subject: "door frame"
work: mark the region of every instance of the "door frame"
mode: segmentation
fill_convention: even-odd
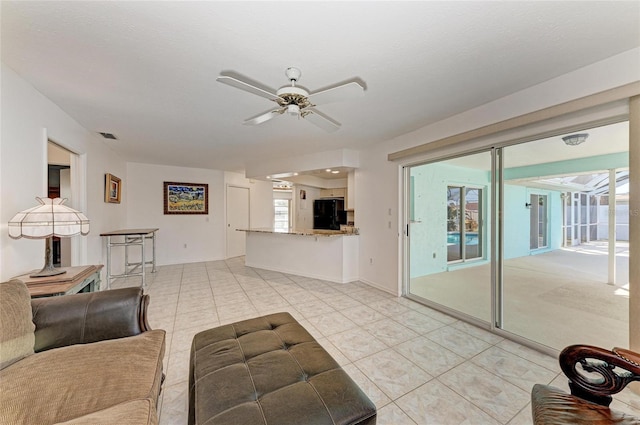
[[[87,209],[87,153],[79,153],[68,145],[59,141],[57,137],[51,135],[46,127],[42,127],[42,138],[43,154],[42,158],[44,170],[47,170],[49,162],[48,155],[48,146],[49,142],[56,144],[70,153],[70,157],[72,205],[68,206],[82,212],[91,219],[90,213]],[[76,266],[88,263],[88,244],[87,237],[71,237],[71,266]],[[44,172],[42,181],[43,193],[48,193],[48,173]]]
[[[247,212],[248,222],[247,224],[250,229],[251,225],[251,190],[249,186],[245,186],[237,184],[227,184],[225,190],[225,258],[233,258],[229,256],[229,210],[230,206],[229,199],[229,188],[246,189],[247,191]]]

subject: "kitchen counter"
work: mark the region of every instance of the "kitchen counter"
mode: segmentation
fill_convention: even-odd
[[[269,228],[252,228],[248,229],[237,229],[235,230],[249,232],[266,233],[287,234],[291,235],[314,236],[355,236],[359,234],[352,231],[336,230],[314,229],[290,229],[286,230]]]
[[[236,229],[246,232],[246,245],[245,264],[250,267],[258,268],[341,283],[347,283],[358,279],[358,260],[359,240],[356,233],[343,231],[303,229],[284,231],[278,231],[268,228]]]

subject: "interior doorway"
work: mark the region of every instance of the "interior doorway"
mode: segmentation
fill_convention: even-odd
[[[231,258],[245,255],[246,249],[246,232],[235,230],[238,229],[248,229],[250,225],[250,215],[249,211],[250,203],[250,189],[246,187],[232,186],[227,186],[226,201],[227,233],[227,258]]]
[[[72,157],[74,154],[49,140],[47,144],[47,196],[50,198],[67,198],[66,205],[71,206],[73,201],[71,177]],[[52,245],[53,251],[53,262],[55,267],[70,267],[72,263],[72,242],[71,238],[65,238],[53,237]]]

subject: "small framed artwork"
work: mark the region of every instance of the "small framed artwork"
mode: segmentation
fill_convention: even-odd
[[[122,188],[121,179],[111,174],[107,173],[105,176],[105,202],[112,203],[121,203],[121,194]]]
[[[169,182],[164,182],[164,214],[208,214],[208,184]]]

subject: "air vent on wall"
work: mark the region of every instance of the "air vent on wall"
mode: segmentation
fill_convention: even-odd
[[[114,134],[110,133],[103,132],[99,132],[99,134],[103,136],[106,140],[107,139],[117,140],[116,136]]]

